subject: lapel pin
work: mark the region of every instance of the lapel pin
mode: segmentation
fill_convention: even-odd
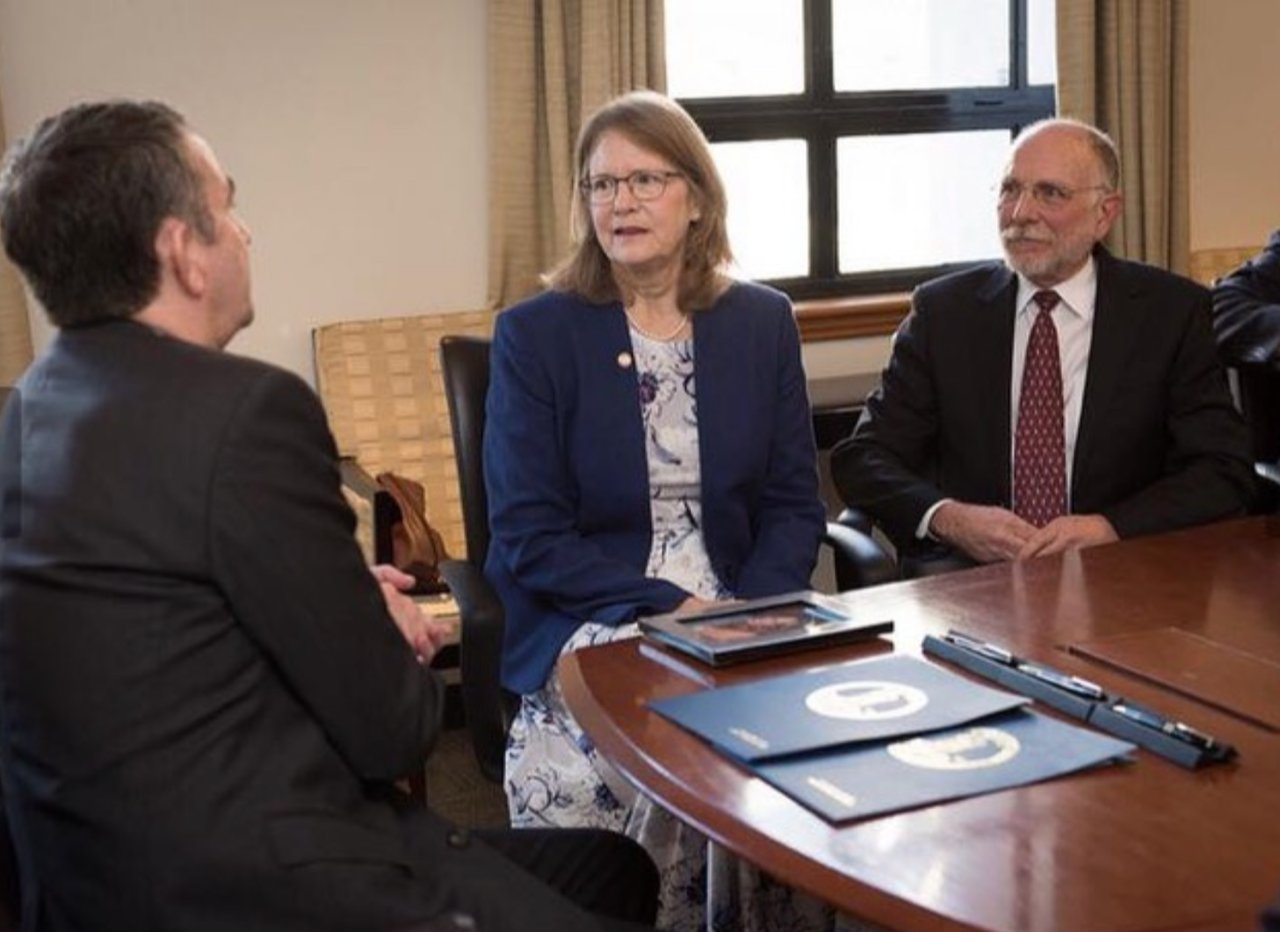
[[[617,363],[620,368],[628,369],[632,366],[633,362],[631,354],[625,351],[618,353],[617,359]]]

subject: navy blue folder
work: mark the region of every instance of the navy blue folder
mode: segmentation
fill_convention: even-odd
[[[1026,710],[1017,710],[961,726],[895,741],[858,745],[755,763],[750,768],[768,782],[831,822],[843,822],[1043,781],[1121,759],[1135,749],[1132,744]]]
[[[890,655],[753,681],[650,702],[651,708],[736,758],[746,762],[859,742],[878,741],[955,726],[1029,703],[1026,697],[985,686],[913,656]]]

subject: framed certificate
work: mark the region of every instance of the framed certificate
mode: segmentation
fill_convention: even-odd
[[[644,635],[667,646],[690,655],[710,665],[717,666],[785,652],[866,639],[893,630],[892,620],[855,618],[841,600],[808,590],[770,597],[733,602],[699,613],[672,613],[641,618],[637,624]]]

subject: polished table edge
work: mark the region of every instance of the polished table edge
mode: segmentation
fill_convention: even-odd
[[[970,930],[984,928],[941,914],[853,876],[838,866],[815,860],[810,853],[791,849],[782,836],[769,835],[742,820],[730,828],[737,840],[725,834],[715,805],[695,792],[661,760],[654,757],[620,728],[597,702],[583,672],[583,661],[591,659],[588,651],[624,652],[628,663],[652,662],[652,658],[642,658],[639,642],[620,642],[563,656],[558,667],[567,704],[599,749],[626,777],[690,825],[741,856],[760,865],[786,883],[832,902],[827,894],[835,885],[848,892],[834,905],[900,930]],[[1101,549],[1082,560],[1078,554],[1029,562],[1016,570],[988,567],[928,580],[894,584],[849,594],[855,605],[913,597],[927,604],[932,597],[951,592],[979,592],[1007,584],[1007,577],[1064,578],[1106,565]],[[1204,545],[1211,552],[1238,542],[1246,556],[1259,557],[1247,548],[1265,538],[1270,558],[1280,534],[1280,518],[1259,518],[1246,520],[1122,544],[1127,550],[1112,553],[1144,553],[1157,562],[1163,554]],[[1190,932],[1225,932],[1256,926],[1256,910],[1239,904],[1210,915],[1185,915],[1177,925],[1162,927]],[[646,722],[647,740],[698,741],[673,724],[653,714]],[[1043,649],[1061,649],[1049,632],[1019,632],[1022,649],[1038,642]],[[804,662],[855,658],[846,650],[810,653]],[[686,676],[687,685],[673,685],[669,694],[703,688],[707,684]],[[819,819],[799,804],[784,797],[798,819]],[[1256,762],[1271,766],[1274,744],[1267,744],[1266,760]],[[898,653],[916,653],[899,641],[894,641]],[[827,832],[834,839],[845,827],[831,825]],[[735,767],[748,778],[751,774],[726,761],[713,767]],[[771,660],[757,669],[767,673],[776,667]],[[1280,890],[1280,861],[1276,862],[1276,883]],[[1141,697],[1145,690],[1135,685],[1133,689]],[[1181,701],[1180,708],[1197,708]],[[1213,781],[1213,775],[1194,778]]]
[[[822,882],[858,883],[840,869],[816,863],[790,846],[748,826],[753,846],[750,852],[723,833],[703,815],[710,806],[660,762],[645,753],[616,728],[589,697],[590,691],[583,680],[580,653],[629,647],[636,649],[638,659],[645,659],[638,653],[643,639],[639,639],[585,648],[563,656],[557,668],[563,697],[586,734],[590,736],[614,768],[643,793],[659,801],[660,806],[714,842],[750,862],[777,879],[820,900],[828,901]],[[869,886],[860,890],[861,905],[876,912],[895,915],[907,924],[892,927],[906,932],[981,932],[968,924],[957,923]],[[787,800],[797,808],[797,816],[823,821],[796,802]],[[685,734],[678,726],[663,721],[679,735]],[[662,783],[655,787],[653,777],[658,775]],[[726,766],[739,767],[726,759]]]

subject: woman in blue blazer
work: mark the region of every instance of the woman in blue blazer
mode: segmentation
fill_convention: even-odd
[[[574,216],[576,249],[547,279],[548,291],[499,314],[492,352],[484,456],[492,536],[486,569],[506,608],[503,682],[524,698],[508,744],[506,785],[514,825],[592,825],[624,830],[645,842],[665,872],[667,897],[663,928],[698,927],[705,904],[697,877],[705,867],[705,841],[637,795],[599,757],[562,702],[554,667],[561,652],[634,634],[638,616],[807,588],[824,526],[809,405],[794,314],[787,297],[769,288],[730,279],[725,196],[706,139],[679,105],[653,92],[634,92],[610,102],[587,122],[578,142]],[[782,890],[786,912],[770,928],[811,928],[826,912]],[[739,892],[742,909],[759,911]]]

